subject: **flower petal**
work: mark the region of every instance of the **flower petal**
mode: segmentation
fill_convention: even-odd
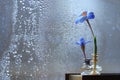
[[[87,15],[87,19],[94,19],[95,17],[94,13],[93,12],[89,12]]]
[[[86,41],[85,44],[90,43],[88,42],[93,42],[91,41]]]
[[[76,42],[77,45],[81,45],[81,43],[80,42]]]
[[[85,40],[82,36],[82,39],[81,37],[79,42],[76,42],[76,44],[82,46],[84,46],[88,43],[93,41],[85,41]]]
[[[84,38],[80,38],[80,41],[78,42],[76,42],[76,44],[81,46],[85,45],[85,41]]]
[[[82,17],[78,17],[75,22],[77,25],[80,21],[81,23],[84,22],[87,18],[87,16],[80,16]]]

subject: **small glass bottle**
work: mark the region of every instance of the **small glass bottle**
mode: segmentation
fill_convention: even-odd
[[[81,75],[90,75],[91,71],[92,71],[91,64],[91,59],[85,59],[85,60],[81,68]]]
[[[95,68],[93,66],[95,65],[91,65],[91,69],[92,69],[90,73],[90,75],[100,75],[102,70],[102,67],[98,65],[96,65],[96,70],[94,72],[93,68]]]
[[[96,55],[96,58],[94,54],[93,53],[93,62],[91,66],[91,70],[92,69],[90,74],[93,75],[100,75],[102,70],[102,67],[98,65],[97,64],[97,59],[98,55]]]

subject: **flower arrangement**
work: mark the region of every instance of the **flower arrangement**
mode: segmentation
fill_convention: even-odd
[[[91,32],[93,37],[94,43],[94,49],[92,50],[94,50],[93,54],[94,52],[93,57],[93,65],[92,72],[93,70],[92,74],[96,74],[96,70],[97,60],[97,43],[96,36],[95,36],[90,23],[89,20],[90,19],[94,19],[95,17],[94,13],[93,12],[83,11],[75,21],[76,24],[80,23],[84,23],[82,22],[86,21]],[[85,45],[89,42],[91,41],[85,41],[85,39],[84,38],[80,38],[80,41],[75,43],[78,45],[80,45],[82,51],[85,59],[86,62],[87,60],[85,49]]]
[[[84,56],[85,60],[87,59],[85,49],[85,45],[89,42],[91,41],[85,41],[85,39],[83,38],[84,37],[80,38],[80,41],[75,43],[80,46]]]

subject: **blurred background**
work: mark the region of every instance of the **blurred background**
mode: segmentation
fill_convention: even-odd
[[[92,36],[90,31],[86,23],[76,25],[75,22],[76,18],[80,15],[81,11],[85,10],[94,12],[96,19],[90,20],[93,30],[97,37],[98,50],[99,58],[98,63],[103,69],[102,73],[120,73],[120,53],[119,55],[120,47],[120,41],[119,43],[120,35],[119,37],[120,31],[120,8],[119,10],[120,1],[118,0],[62,0],[4,0],[0,0],[0,80],[64,80],[65,73],[75,73],[80,72],[80,68],[83,62],[83,55],[81,50],[79,46],[75,44],[82,36],[87,40],[92,40]],[[86,45],[86,51],[89,58],[93,52],[93,42]]]

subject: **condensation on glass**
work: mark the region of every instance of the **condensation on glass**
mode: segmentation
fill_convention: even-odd
[[[79,40],[80,37],[84,37],[87,40],[92,40],[92,37],[90,32],[88,28],[85,23],[77,25],[73,22],[79,15],[82,10],[87,10],[94,11],[96,17],[95,19],[90,21],[96,34],[98,41],[99,62],[100,64],[103,68],[103,72],[120,72],[119,66],[120,66],[119,62],[120,62],[119,56],[120,56],[119,52],[120,42],[119,43],[120,35],[119,37],[120,29],[120,24],[119,20],[120,14],[120,10],[118,10],[120,4],[120,0],[113,1],[111,0],[107,2],[107,1],[100,0],[102,1],[95,0],[86,2],[87,1],[77,0],[4,0],[0,0],[0,80],[56,80],[64,80],[64,74],[70,72],[79,72],[82,65],[82,53],[79,47],[80,46],[75,45],[75,42]],[[92,52],[92,43],[91,43],[87,45],[86,53],[88,51],[87,55],[91,56]]]

